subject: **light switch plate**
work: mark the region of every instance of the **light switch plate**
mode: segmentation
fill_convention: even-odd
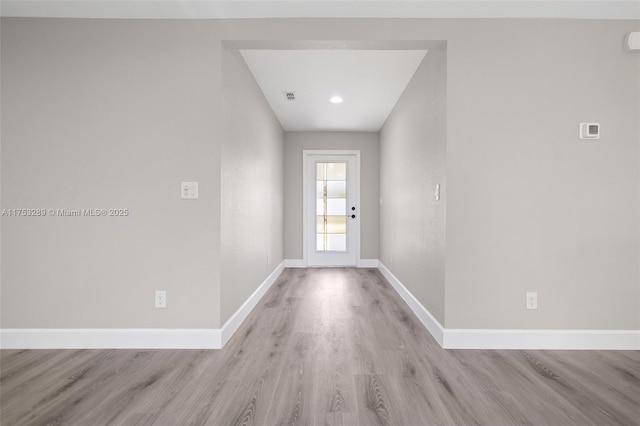
[[[181,199],[199,199],[198,190],[198,182],[181,182]]]

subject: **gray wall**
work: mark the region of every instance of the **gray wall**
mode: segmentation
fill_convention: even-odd
[[[286,259],[303,259],[303,150],[360,150],[361,162],[360,181],[361,259],[378,259],[379,208],[379,133],[363,132],[286,132],[285,137],[284,160],[284,235],[285,243],[284,250]]]
[[[131,327],[206,328],[220,326],[219,281],[220,173],[216,118],[221,112],[216,94],[220,92],[219,47],[206,26],[193,22],[71,20],[1,19],[2,208],[126,208],[131,213],[126,217],[48,217],[38,218],[2,217],[2,328],[108,328]],[[199,180],[200,200],[180,200],[180,181]],[[154,309],[154,290],[167,290],[168,309]]]
[[[213,22],[2,19],[2,208],[129,208],[130,216],[123,218],[57,217],[33,218],[2,217],[2,328],[112,328],[116,327],[219,328],[283,259],[282,204],[282,154],[283,132],[237,51],[222,48],[221,40],[214,37]],[[199,180],[200,200],[180,200],[179,193],[181,180]],[[168,309],[153,308],[153,292],[167,290]]]
[[[381,134],[382,182],[381,252],[382,260],[447,328],[638,329],[640,280],[638,264],[639,178],[638,174],[640,58],[624,52],[619,42],[638,25],[632,22],[524,21],[472,21],[464,31],[454,26],[446,30],[432,24],[427,32],[447,41],[447,100],[446,225],[444,300],[442,294],[442,216],[426,205],[432,194],[433,174],[426,156],[410,155],[406,145],[423,137],[425,146],[410,147],[417,152],[428,150],[435,132],[418,119],[411,123],[411,110],[400,101]],[[425,85],[407,89],[401,100],[424,104],[422,111],[428,112],[432,101]],[[578,140],[578,122],[601,122],[603,135],[599,141]],[[525,310],[525,292],[538,291],[539,310]],[[406,223],[416,230],[416,237],[410,236]],[[392,188],[401,178],[407,187]],[[416,255],[430,266],[420,268]],[[407,125],[393,127],[394,119]],[[389,194],[398,202],[388,205]],[[412,185],[411,175],[419,181]],[[425,200],[416,206],[416,198]],[[420,192],[423,182],[428,188]]]
[[[480,37],[448,42],[448,87],[446,324],[447,328],[638,329],[638,295],[640,284],[638,259],[639,183],[638,165],[640,102],[640,56],[624,52],[620,44],[626,33],[639,27],[637,22],[506,21],[490,26],[481,25]],[[602,123],[602,138],[597,141],[578,140],[578,123],[592,121]],[[525,311],[525,291],[538,291],[539,310]]]
[[[237,49],[225,48],[223,54],[223,71],[226,133],[222,139],[221,236],[222,269],[221,274],[221,321],[223,325],[283,259],[283,130]]]
[[[380,176],[381,201],[380,206],[380,260],[434,316],[439,322],[444,323],[445,301],[445,250],[446,180],[446,50],[443,42],[441,47],[429,50],[380,132],[381,159]],[[440,201],[435,200],[435,185],[440,184]]]

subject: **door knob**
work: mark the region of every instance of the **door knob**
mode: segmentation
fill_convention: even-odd
[[[357,216],[354,214],[350,216],[352,217],[350,218],[354,218]]]

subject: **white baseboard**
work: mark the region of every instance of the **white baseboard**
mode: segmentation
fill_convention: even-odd
[[[640,350],[640,331],[636,330],[539,330],[517,329],[445,329],[444,342],[443,347],[447,349],[518,349],[541,350]]]
[[[431,334],[441,347],[443,346],[444,338],[444,328],[440,323],[404,286],[390,271],[381,261],[378,267],[382,274],[406,303]]]
[[[448,329],[443,327],[432,315],[381,262],[378,267],[380,271],[425,326],[439,344],[446,349],[519,349],[542,350],[640,350],[640,330],[538,330],[516,329]]]
[[[305,259],[284,259],[284,266],[287,268],[305,268],[308,266],[304,260]],[[379,263],[378,259],[361,259],[357,261],[357,268],[377,268]]]
[[[284,270],[285,265],[285,261],[282,261],[254,292],[244,303],[224,324],[221,329],[221,341],[223,347],[230,339],[267,291],[273,284]]]
[[[284,262],[284,267],[287,268],[306,268],[307,266],[306,262],[302,259],[285,259]]]
[[[377,259],[359,259],[357,263],[357,267],[360,268],[378,268],[379,264],[379,260]]]
[[[1,329],[0,334],[0,348],[5,349],[218,349],[222,347],[220,329]]]
[[[219,349],[223,347],[282,272],[284,268],[284,262],[279,265],[273,271],[248,299],[220,329],[156,329],[152,328],[144,329],[0,329],[0,349]]]

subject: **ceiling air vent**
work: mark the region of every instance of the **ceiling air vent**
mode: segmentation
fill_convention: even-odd
[[[285,95],[286,100],[291,101],[295,101],[295,92],[291,92],[291,91],[289,92],[284,92],[284,97]]]

